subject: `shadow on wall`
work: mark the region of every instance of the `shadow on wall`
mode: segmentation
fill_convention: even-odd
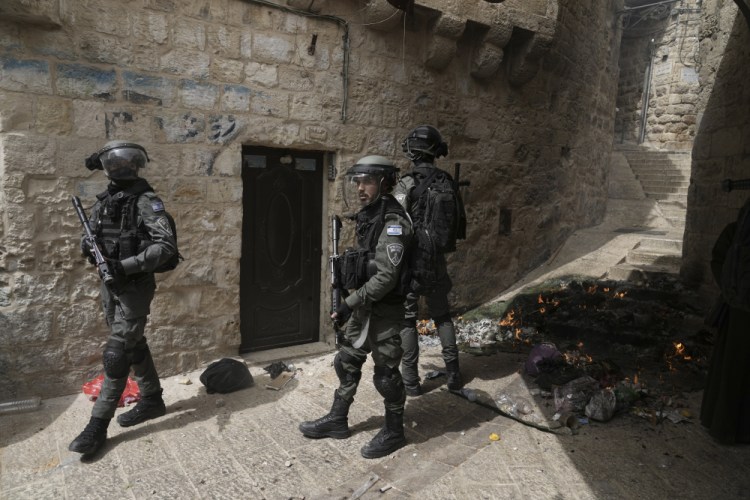
[[[711,250],[723,227],[736,219],[739,209],[748,197],[748,191],[723,192],[721,188],[721,181],[726,178],[737,179],[750,177],[750,163],[746,158],[749,151],[747,146],[750,117],[746,112],[750,107],[750,93],[736,90],[743,88],[750,75],[750,30],[739,12],[734,20],[730,35],[723,51],[716,49],[723,37],[704,42],[703,52],[707,53],[702,74],[704,78],[712,68],[710,53],[720,54],[720,61],[716,61],[713,82],[702,82],[705,92],[711,93],[702,99],[706,104],[694,141],[691,180],[689,191],[684,244],[685,249],[681,274],[684,282],[691,287],[699,288],[706,298],[717,295],[718,291],[710,271]]]

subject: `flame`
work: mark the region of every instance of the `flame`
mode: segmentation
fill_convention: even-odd
[[[605,287],[604,289],[603,287],[603,292],[606,293],[610,291],[610,288],[609,287]]]
[[[618,292],[613,296],[616,298],[624,298],[627,292]]]
[[[598,288],[598,285],[592,285],[587,289],[587,293],[592,294],[596,292]]]
[[[673,347],[674,345],[675,351],[674,356],[679,356],[683,359],[688,361],[692,359],[692,356],[686,354],[685,351],[685,345],[680,342],[673,342]]]
[[[540,307],[539,310],[540,313],[544,314],[546,312],[546,308],[544,307]]]
[[[499,323],[502,326],[513,326],[518,323],[518,321],[515,317],[515,310],[510,310]]]
[[[539,294],[538,298],[538,302],[539,304],[543,304],[544,302],[544,300],[541,294]]]

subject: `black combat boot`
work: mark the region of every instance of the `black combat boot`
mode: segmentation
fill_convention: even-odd
[[[397,414],[390,411],[386,410],[385,419],[385,424],[374,438],[361,449],[361,455],[368,459],[384,457],[404,446],[406,442],[403,425],[403,414]]]
[[[314,421],[306,421],[299,424],[299,429],[305,437],[312,438],[320,438],[329,437],[337,439],[344,439],[350,437],[351,433],[348,424],[348,414],[351,403],[341,398],[335,391],[334,400],[330,412],[326,415]]]
[[[95,417],[91,417],[89,422],[84,429],[70,444],[68,450],[74,452],[89,455],[93,454],[101,448],[105,442],[107,435],[107,429],[111,419],[103,419]]]
[[[127,427],[135,425],[151,419],[160,417],[166,414],[166,408],[162,396],[163,389],[157,393],[143,397],[138,402],[134,408],[118,416],[117,421],[120,426]]]
[[[459,363],[457,358],[456,360],[446,363],[447,377],[448,375],[447,385],[448,389],[452,391],[459,391],[463,387],[463,383],[461,374],[459,368]]]
[[[415,397],[419,396],[423,394],[422,388],[419,382],[415,383],[417,384],[412,385],[404,383],[404,387],[405,389],[406,395],[411,397]]]

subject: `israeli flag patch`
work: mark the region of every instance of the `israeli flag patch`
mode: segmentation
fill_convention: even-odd
[[[386,247],[388,257],[390,261],[394,266],[398,266],[401,261],[404,254],[404,249],[403,245],[396,243],[390,244]]]
[[[387,228],[387,235],[392,236],[399,236],[403,234],[401,225],[388,225]]]
[[[162,201],[160,200],[154,200],[156,201],[152,201],[151,206],[152,204],[152,210],[155,212],[160,212],[164,211],[164,205]]]

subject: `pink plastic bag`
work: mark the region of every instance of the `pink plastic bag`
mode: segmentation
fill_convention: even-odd
[[[141,399],[139,389],[137,383],[129,377],[127,379],[126,386],[121,396],[117,406],[122,407],[128,404],[139,401]],[[95,401],[100,393],[104,378],[103,374],[83,384],[82,388],[84,393],[88,396],[90,401]]]

